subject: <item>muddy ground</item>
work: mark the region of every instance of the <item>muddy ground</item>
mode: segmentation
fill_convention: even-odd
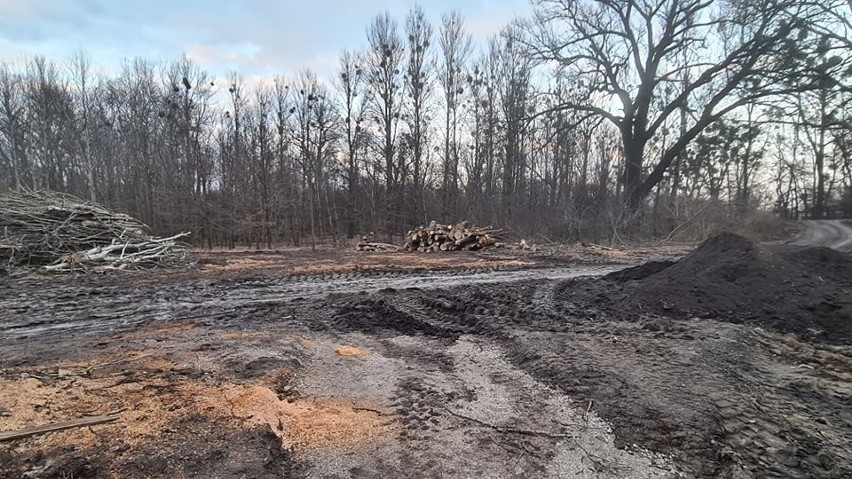
[[[0,477],[632,477],[849,477],[852,469],[852,351],[849,341],[852,275],[849,257],[822,249],[757,245],[736,237],[721,237],[678,260],[688,249],[672,248],[626,252],[601,249],[427,255],[295,250],[206,254],[198,267],[185,271],[153,271],[102,276],[0,278],[0,431],[100,414],[118,413],[118,421],[0,442]]]

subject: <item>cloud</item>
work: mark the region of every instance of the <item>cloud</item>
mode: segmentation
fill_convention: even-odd
[[[492,37],[499,34],[502,30],[520,15],[513,11],[501,10],[490,12],[486,15],[476,17],[469,21],[467,25],[470,33],[475,42],[483,45]]]
[[[233,44],[226,43],[224,44],[214,45],[193,43],[186,46],[184,50],[188,57],[202,65],[206,64],[210,65],[221,64],[232,66],[235,68],[245,65],[250,65],[255,61],[261,51],[261,47],[252,42],[243,42],[245,43]]]
[[[296,0],[182,0],[149,0],[145,2],[130,2],[110,0],[0,0],[0,60],[25,53],[45,55],[59,61],[80,49],[88,53],[94,62],[108,70],[118,70],[122,59],[140,57],[156,61],[175,59],[183,52],[218,78],[234,70],[250,76],[270,77],[280,74],[295,75],[306,67],[314,70],[320,78],[329,78],[335,71],[339,52],[344,49],[358,49],[366,44],[366,29],[374,15],[386,10],[398,21],[401,36],[405,18],[411,3],[407,0],[315,0],[311,2]],[[422,3],[437,32],[441,14],[454,8],[461,10],[476,41],[481,42],[497,31],[519,11],[529,11],[527,0],[503,0],[454,2],[450,0],[433,0]]]

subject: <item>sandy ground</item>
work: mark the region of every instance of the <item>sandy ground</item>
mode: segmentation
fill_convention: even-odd
[[[737,324],[717,318],[681,318],[636,310],[629,319],[564,303],[564,288],[579,275],[600,275],[649,259],[672,258],[685,251],[681,248],[624,251],[600,249],[519,253],[423,255],[308,251],[211,253],[192,271],[160,271],[95,277],[0,279],[0,342],[0,432],[93,415],[118,413],[118,421],[0,442],[0,477],[518,477],[849,477],[852,451],[852,346],[814,341],[747,323]]]

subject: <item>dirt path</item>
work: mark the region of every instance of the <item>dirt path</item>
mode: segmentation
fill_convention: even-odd
[[[850,225],[850,220],[808,220],[795,223],[798,230],[789,243],[807,246],[823,246],[849,253],[852,252],[852,225]]]
[[[0,443],[0,477],[313,477],[494,477],[676,478],[681,477],[847,477],[852,468],[852,347],[808,342],[762,328],[711,319],[674,319],[638,309],[615,316],[597,308],[582,308],[571,290],[584,282],[576,276],[605,274],[617,266],[579,266],[511,271],[468,269],[440,272],[345,272],[322,276],[141,274],[108,281],[94,277],[0,282],[0,342],[0,431],[120,410],[117,422]],[[598,289],[599,298],[613,302],[613,291]]]
[[[458,288],[535,279],[556,280],[605,274],[623,267],[614,265],[576,265],[572,267],[501,271],[490,269],[466,269],[420,274],[395,271],[356,273],[350,272],[316,275],[231,279],[203,276],[175,284],[150,275],[140,275],[119,283],[95,282],[78,278],[43,278],[15,283],[0,283],[0,311],[5,311],[5,319],[0,324],[0,342],[38,335],[42,339],[56,335],[74,335],[121,331],[151,323],[196,319],[227,321],[230,317],[266,305],[286,304],[294,300],[320,299],[332,294],[369,293],[384,290],[399,290],[435,287]]]

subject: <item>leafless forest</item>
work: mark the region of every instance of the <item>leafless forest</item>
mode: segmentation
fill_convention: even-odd
[[[238,72],[216,79],[184,55],[165,65],[137,57],[119,65],[97,65],[82,53],[62,62],[36,56],[0,66],[0,190],[47,189],[75,194],[138,217],[163,234],[192,230],[194,243],[207,246],[262,245],[340,240],[371,231],[388,236],[435,218],[451,221],[470,219],[552,239],[601,241],[627,235],[706,234],[717,228],[754,222],[770,212],[789,218],[815,218],[852,213],[850,74],[852,70],[852,4],[844,0],[601,0],[597,2],[536,0],[534,18],[519,19],[481,44],[475,44],[460,15],[449,12],[434,26],[416,5],[404,19],[379,13],[366,28],[361,49],[341,51],[337,73],[325,79],[310,71],[286,72],[264,81],[249,81]]]

